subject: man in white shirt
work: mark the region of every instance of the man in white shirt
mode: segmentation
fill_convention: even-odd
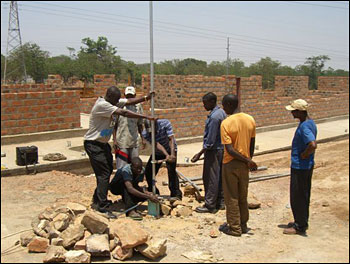
[[[92,109],[89,124],[89,129],[84,137],[84,146],[85,150],[88,155],[97,180],[97,186],[94,193],[92,207],[98,211],[105,213],[110,218],[116,218],[109,209],[111,202],[107,200],[108,189],[110,176],[113,171],[113,158],[110,145],[108,143],[112,134],[115,123],[119,115],[131,118],[145,118],[149,120],[154,120],[156,119],[142,114],[138,114],[122,108],[126,105],[135,104],[149,100],[154,93],[147,96],[129,99],[120,99],[121,95],[120,91],[117,87],[113,86],[108,88],[105,97],[99,97]]]

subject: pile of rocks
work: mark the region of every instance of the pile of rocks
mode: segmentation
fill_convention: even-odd
[[[29,253],[46,253],[43,262],[90,263],[92,257],[101,257],[108,258],[112,257],[119,260],[125,260],[133,256],[134,251],[138,251],[147,258],[154,260],[166,254],[166,239],[154,239],[142,228],[140,224],[130,219],[123,218],[110,221],[100,214],[89,210],[83,205],[76,203],[67,203],[66,205],[60,206],[57,205],[47,208],[32,220],[32,231],[22,234],[20,239],[21,245],[27,247]]]

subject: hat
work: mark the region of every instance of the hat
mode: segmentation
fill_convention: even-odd
[[[130,94],[135,95],[136,93],[135,88],[133,86],[129,86],[125,88],[125,95]]]
[[[293,101],[290,105],[286,106],[286,109],[290,111],[297,110],[303,111],[307,111],[308,105],[308,104],[305,100],[301,99],[296,99],[298,100]]]

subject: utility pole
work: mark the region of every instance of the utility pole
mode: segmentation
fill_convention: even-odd
[[[9,73],[7,73],[7,68],[8,58],[10,54],[18,48],[22,48],[22,42],[21,38],[19,21],[18,8],[17,1],[11,1],[10,6],[9,17],[8,32],[7,45],[5,61],[4,72],[4,84],[6,84],[6,78],[12,73],[17,70],[18,70],[18,68]],[[21,55],[21,60],[20,64],[23,69],[24,79],[26,83],[27,80],[27,76],[23,51]]]
[[[227,63],[226,68],[226,78],[228,76],[229,70],[229,36],[227,39],[227,61],[226,65]]]

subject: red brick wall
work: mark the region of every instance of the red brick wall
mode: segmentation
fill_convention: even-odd
[[[321,91],[342,91],[349,92],[349,77],[334,77],[322,76],[318,78],[318,90]]]
[[[1,135],[11,135],[56,130],[76,128],[80,128],[80,119],[79,100],[80,96],[78,91],[48,91],[46,92],[31,92],[9,93],[1,93]]]
[[[299,97],[304,95],[304,94],[308,92],[308,76],[275,76],[275,92],[277,96],[286,96]]]
[[[56,89],[49,84],[12,84],[10,85],[1,85],[1,93],[11,93],[30,92],[40,92],[49,91],[53,91]]]
[[[90,114],[93,106],[94,106],[95,103],[97,99],[97,97],[92,97],[94,98],[80,98],[80,112],[83,113]]]
[[[111,86],[116,85],[115,75],[113,74],[102,74],[100,75],[94,75],[94,93],[96,97],[103,96],[105,96],[107,89]]]

